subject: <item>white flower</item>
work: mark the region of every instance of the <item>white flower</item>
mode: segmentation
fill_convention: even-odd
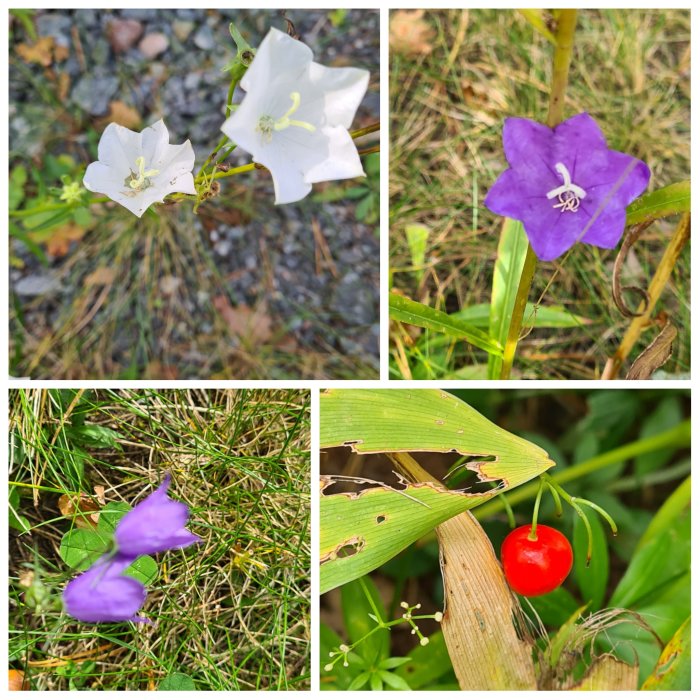
[[[258,48],[254,59],[240,83],[247,94],[239,107],[223,125],[222,130],[233,142],[252,155],[254,161],[263,165],[270,171],[273,179],[277,204],[290,203],[304,198],[311,190],[311,183],[363,176],[364,172],[358,152],[348,131],[358,107],[366,91],[369,79],[368,71],[355,68],[328,68],[314,62],[312,51],[309,47],[278,30],[272,28]]]
[[[101,136],[98,146],[98,160],[88,166],[83,181],[84,186],[90,191],[104,194],[140,218],[153,202],[162,202],[166,195],[177,192],[189,194],[196,194],[192,172],[194,165],[195,155],[189,140],[179,145],[170,145],[168,130],[160,119],[151,126],[138,133],[114,123],[108,125]]]

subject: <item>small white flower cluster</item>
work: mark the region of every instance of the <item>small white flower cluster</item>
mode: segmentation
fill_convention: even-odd
[[[271,29],[259,47],[255,57],[240,83],[247,94],[240,105],[222,126],[222,131],[238,146],[252,155],[254,161],[267,168],[272,175],[277,205],[301,200],[310,192],[313,183],[357,177],[365,174],[356,148],[348,130],[368,86],[369,72],[354,68],[329,68],[314,62],[311,48],[276,29]],[[197,195],[193,174],[195,155],[189,140],[179,145],[170,145],[168,131],[160,120],[139,133],[113,123],[104,130],[98,146],[98,160],[88,165],[83,184],[90,191],[104,194],[139,217],[155,202],[162,202],[166,195],[176,192]]]

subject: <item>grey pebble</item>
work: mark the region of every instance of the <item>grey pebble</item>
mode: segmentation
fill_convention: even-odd
[[[100,116],[107,112],[110,100],[115,94],[119,87],[119,82],[116,76],[99,74],[96,70],[94,74],[82,76],[71,92],[71,98],[74,103],[93,116]]]
[[[216,42],[215,41],[214,33],[211,27],[205,24],[198,29],[194,36],[194,42],[197,47],[203,50],[210,50],[214,48]]]
[[[15,292],[19,295],[30,297],[43,295],[60,291],[61,285],[59,281],[53,276],[44,274],[30,274],[17,282],[14,288]]]

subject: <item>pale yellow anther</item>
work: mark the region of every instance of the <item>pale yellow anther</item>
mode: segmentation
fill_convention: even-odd
[[[142,189],[146,179],[158,175],[160,171],[156,169],[145,170],[145,158],[141,156],[136,159],[136,164],[138,168],[138,172],[137,177],[130,180],[129,185],[134,190]]]

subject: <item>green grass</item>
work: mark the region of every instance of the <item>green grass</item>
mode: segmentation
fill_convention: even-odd
[[[34,690],[153,690],[172,672],[189,675],[199,690],[302,689],[309,688],[310,591],[309,392],[286,390],[225,391],[193,390],[125,390],[121,391],[17,390],[10,394],[11,454],[10,484],[21,499],[10,513],[25,519],[29,532],[10,529],[10,667],[23,671]],[[59,511],[58,498],[63,494],[95,496],[95,489],[103,486],[105,502],[134,504],[157,487],[166,471],[172,474],[171,496],[190,505],[189,528],[204,539],[199,546],[155,555],[159,568],[142,611],[156,624],[111,623],[95,625],[78,622],[61,611],[60,590],[75,575],[58,556],[61,537],[75,525]]]
[[[478,303],[488,303],[501,220],[482,205],[484,195],[506,165],[501,146],[502,121],[508,116],[521,116],[544,121],[547,110],[552,48],[517,12],[498,10],[470,10],[466,33],[452,64],[449,60],[465,10],[443,10],[426,13],[425,19],[435,32],[432,53],[419,57],[391,53],[390,96],[392,122],[390,195],[392,284],[405,295],[450,313]],[[586,110],[599,122],[612,148],[630,153],[646,161],[652,170],[651,190],[689,177],[689,59],[690,15],[684,10],[580,11],[565,110],[566,117]],[[616,253],[578,244],[566,260],[539,264],[530,301],[562,306],[595,322],[576,329],[535,329],[520,343],[515,366],[517,376],[528,378],[597,378],[629,325],[612,301],[611,274]],[[391,340],[393,378],[456,378],[485,361],[485,356],[464,343],[431,345],[432,334],[406,326],[404,331],[396,328]],[[680,331],[673,356],[664,369],[673,373],[688,371],[690,360],[690,253],[685,250],[660,303]],[[658,222],[645,232],[625,264],[622,283],[646,287],[678,221],[672,219]],[[419,282],[416,278],[405,233],[406,226],[419,222],[431,231]],[[645,345],[653,339],[652,330],[642,336]]]

